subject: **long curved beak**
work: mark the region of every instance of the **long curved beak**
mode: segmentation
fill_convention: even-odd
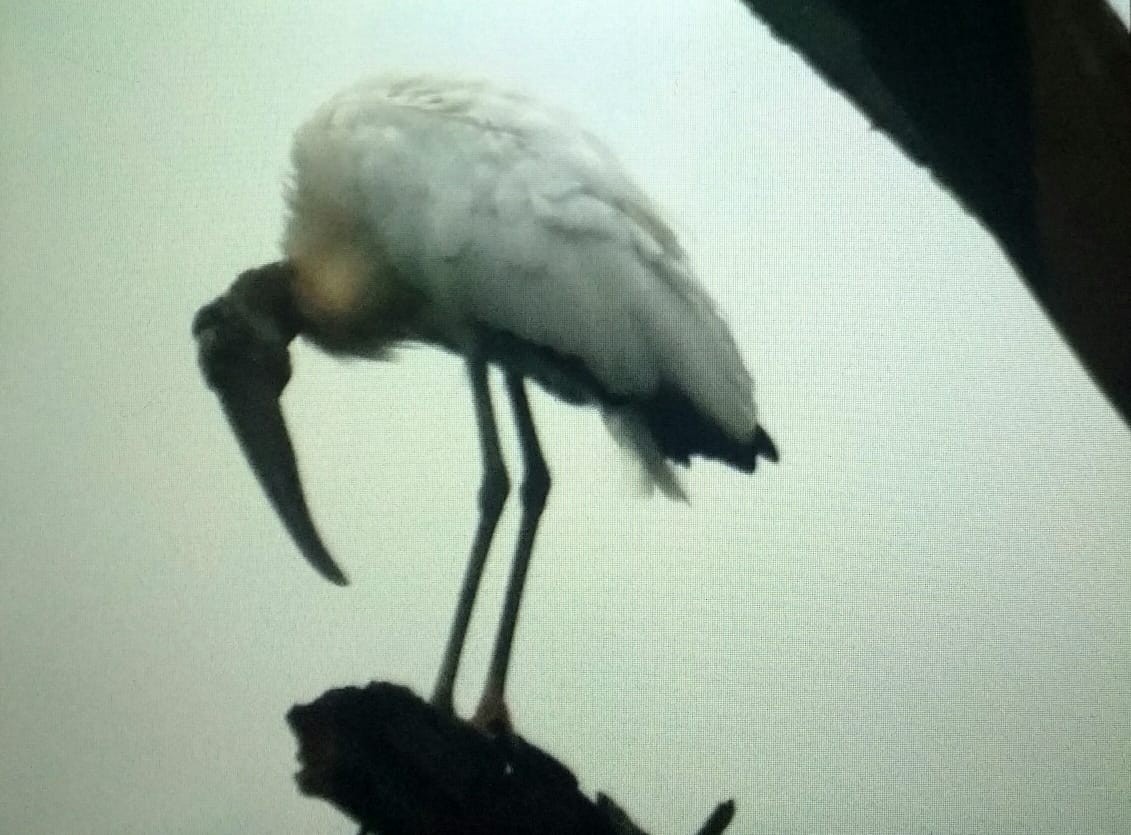
[[[325,547],[311,517],[304,495],[293,448],[278,399],[267,388],[251,380],[241,387],[217,392],[229,423],[247,459],[274,508],[303,555],[322,576],[339,585],[347,585],[348,581]]]
[[[275,510],[303,555],[322,576],[339,585],[348,585],[348,580],[327,551],[311,517],[304,495],[294,451],[278,398],[291,373],[285,343],[264,339],[236,315],[228,301],[222,298],[200,310],[192,328],[198,342],[200,365],[209,384],[219,397],[228,421],[253,471]]]

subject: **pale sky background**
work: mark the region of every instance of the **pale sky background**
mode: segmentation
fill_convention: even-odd
[[[565,107],[608,143],[667,212],[728,319],[757,382],[760,411],[784,458],[750,478],[709,463],[689,472],[690,507],[639,496],[596,415],[537,396],[533,404],[556,483],[540,534],[511,671],[510,701],[518,730],[575,769],[587,790],[611,793],[655,833],[692,832],[718,800],[736,798],[736,833],[1128,833],[1131,819],[1131,435],[1085,375],[986,233],[735,2],[373,0],[326,3],[74,3],[4,3],[0,45],[0,461],[0,833],[353,833],[339,813],[296,792],[286,710],[334,686],[387,678],[428,693],[439,661],[473,525],[479,464],[471,406],[459,361],[434,351],[407,351],[396,364],[337,363],[300,344],[285,402],[317,519],[353,585],[344,591],[320,580],[297,553],[257,487],[196,367],[190,317],[244,268],[276,258],[290,131],[332,91],[372,71],[430,70],[493,78]],[[518,513],[505,514],[468,646],[457,702],[470,711],[485,669]]]

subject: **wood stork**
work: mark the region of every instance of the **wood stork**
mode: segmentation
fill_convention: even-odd
[[[651,483],[673,498],[685,498],[672,466],[702,455],[752,473],[759,457],[777,461],[776,447],[757,421],[751,381],[731,335],[673,233],[607,148],[562,115],[521,95],[478,83],[421,77],[367,80],[336,95],[299,128],[294,139],[282,260],[242,273],[224,294],[198,311],[193,324],[201,366],[265,492],[302,553],[325,578],[343,585],[347,581],[323,544],[308,511],[279,399],[290,375],[288,345],[298,334],[330,353],[380,358],[396,344],[415,342],[437,346],[462,356],[470,384],[483,462],[478,524],[432,702],[451,712],[453,687],[476,592],[497,521],[510,488],[500,448],[488,382],[488,366],[501,368],[515,417],[524,465],[519,535],[489,673],[475,721],[505,726],[504,686],[524,580],[550,481],[527,399],[527,379],[570,404],[595,404],[616,441],[638,459]]]

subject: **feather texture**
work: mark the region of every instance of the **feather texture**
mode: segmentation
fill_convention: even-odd
[[[537,347],[577,368],[575,400],[586,396],[602,404],[614,438],[637,454],[657,485],[673,496],[681,492],[668,465],[664,439],[650,432],[646,411],[663,391],[679,393],[721,437],[739,446],[754,444],[757,426],[752,383],[727,326],[694,275],[687,256],[648,198],[631,182],[609,149],[566,117],[523,96],[481,83],[424,78],[369,80],[348,89],[325,104],[296,132],[284,248],[289,257],[320,265],[322,304],[327,316],[396,299],[420,299],[420,305],[405,304],[402,326],[387,326],[386,340],[417,339],[465,352],[485,329]],[[379,351],[380,334],[357,351]],[[728,460],[726,455],[705,449],[698,452]],[[508,365],[506,353],[494,358]]]

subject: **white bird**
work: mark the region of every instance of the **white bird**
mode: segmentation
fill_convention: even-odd
[[[752,473],[759,457],[777,461],[777,449],[757,421],[751,381],[732,336],[673,233],[607,148],[565,116],[523,96],[480,83],[422,77],[370,80],[347,89],[322,106],[295,134],[282,261],[244,272],[221,297],[199,310],[193,324],[202,368],[265,491],[304,555],[330,581],[346,583],[310,519],[278,399],[291,374],[287,346],[298,334],[330,353],[380,358],[394,345],[415,342],[437,346],[462,356],[471,387],[483,463],[478,526],[432,702],[449,712],[459,660],[484,562],[509,488],[488,385],[488,365],[503,369],[524,461],[520,530],[495,648],[476,718],[481,725],[508,727],[503,688],[534,537],[550,484],[524,387],[529,379],[567,403],[598,406],[615,440],[639,460],[650,482],[673,498],[685,497],[672,466],[702,455]]]

